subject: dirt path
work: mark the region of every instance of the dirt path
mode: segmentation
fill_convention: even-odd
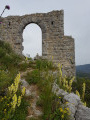
[[[33,85],[29,85],[27,81],[22,77],[26,74],[28,73],[26,72],[30,72],[33,70],[29,70],[25,72],[21,72],[21,76],[22,88],[24,86],[26,89],[26,95],[28,99],[29,102],[30,100],[30,105],[28,107],[28,115],[26,119],[26,120],[30,120],[30,118],[37,118],[41,116],[42,115],[42,111],[39,107],[38,108],[36,104],[39,98],[39,91],[37,85],[31,84]]]

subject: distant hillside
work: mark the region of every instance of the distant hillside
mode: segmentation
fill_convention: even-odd
[[[84,64],[86,65],[82,65],[76,66],[76,75],[79,77],[83,77],[90,78],[90,64]]]

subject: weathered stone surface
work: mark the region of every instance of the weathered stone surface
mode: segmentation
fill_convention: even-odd
[[[76,113],[76,117],[75,115],[76,120],[90,120],[90,108],[86,107],[82,105],[79,105]]]
[[[52,55],[53,57],[53,62],[58,63],[56,64],[61,63],[62,65],[62,69],[63,73],[67,75],[68,76],[74,76],[75,74],[75,60],[74,43],[74,39],[70,36],[64,36],[64,11],[62,10],[60,11],[54,11],[47,13],[40,13],[28,15],[18,16],[9,16],[5,18],[2,18],[2,24],[0,24],[0,40],[2,40],[8,42],[12,45],[12,47],[18,54],[22,54],[23,48],[22,44],[23,40],[22,33],[23,35],[23,31],[28,24],[32,23],[36,23],[41,28],[42,32],[42,56],[47,59],[50,60],[52,59]]]
[[[58,96],[63,96],[63,103],[62,103],[63,105],[66,101],[67,103],[68,101],[67,106],[70,110],[71,112],[71,116],[70,120],[90,120],[90,108],[83,106],[83,104],[80,99],[79,96],[75,95],[74,93],[70,93],[70,94],[59,88],[59,87],[55,82],[53,85],[52,91]]]

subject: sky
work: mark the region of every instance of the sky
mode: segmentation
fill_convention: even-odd
[[[10,11],[6,10],[2,17],[4,17],[16,15],[22,15],[36,13],[45,13],[49,12],[53,10],[59,10],[63,9],[64,11],[64,31],[65,35],[72,36],[75,40],[75,59],[76,65],[90,64],[90,0],[0,0],[0,13],[2,13],[3,8],[4,10],[5,5],[10,5]],[[29,54],[30,54],[31,57],[35,56],[38,51],[41,56],[42,50],[41,52],[42,47],[41,43],[42,39],[42,32],[40,28],[35,24],[29,24],[25,29],[23,33],[23,37],[24,41],[23,43],[25,50],[23,51],[25,55],[26,53]]]

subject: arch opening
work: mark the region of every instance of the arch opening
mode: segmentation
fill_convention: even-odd
[[[36,24],[34,23],[30,23],[30,24],[26,26],[23,32],[23,41],[22,46],[23,44],[24,50],[22,52],[24,55],[29,57],[33,58],[38,54],[40,56],[42,56],[42,31],[40,27]]]

